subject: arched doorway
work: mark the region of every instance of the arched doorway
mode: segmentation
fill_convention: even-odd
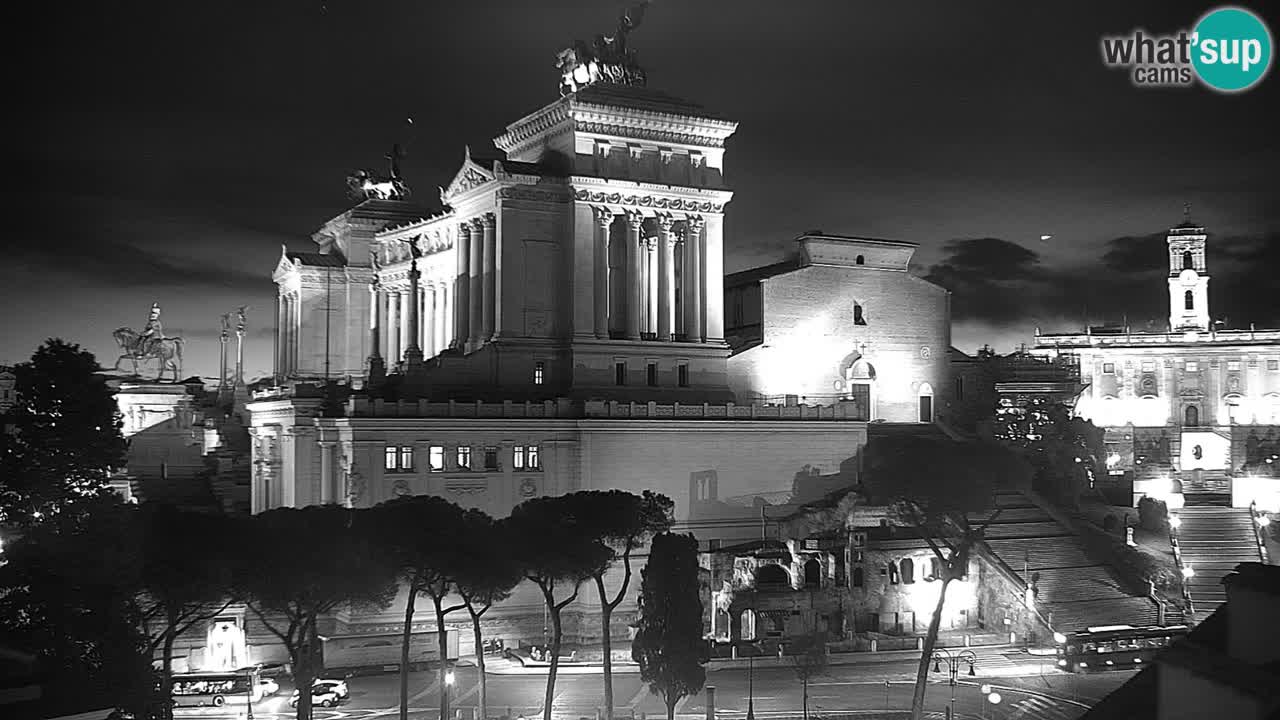
[[[927,381],[920,384],[918,395],[918,421],[922,423],[929,423],[933,422],[933,388]]]
[[[1184,415],[1184,427],[1197,427],[1199,424],[1199,412],[1197,406],[1193,405],[1189,405],[1185,408]]]
[[[813,558],[806,562],[804,566],[804,583],[807,588],[818,588],[821,584],[821,565],[817,559]]]
[[[766,564],[758,567],[755,573],[756,586],[774,585],[790,585],[788,572],[780,566],[775,564]]]
[[[911,584],[915,582],[915,569],[913,560],[909,558],[905,558],[901,561],[900,566],[902,581],[905,584]]]
[[[846,391],[846,400],[852,401],[856,404],[861,416],[868,420],[875,419],[875,400],[874,385],[876,378],[876,368],[863,357],[859,356],[844,371]]]

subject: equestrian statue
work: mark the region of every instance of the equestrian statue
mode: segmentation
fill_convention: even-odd
[[[148,320],[142,333],[126,326],[115,330],[112,335],[124,353],[117,360],[115,369],[119,371],[121,363],[127,359],[133,363],[133,376],[139,376],[139,363],[155,359],[159,365],[156,381],[162,380],[166,370],[172,370],[172,381],[176,383],[181,380],[183,339],[179,337],[168,337],[164,335],[160,319],[160,307],[158,303],[153,303]]]

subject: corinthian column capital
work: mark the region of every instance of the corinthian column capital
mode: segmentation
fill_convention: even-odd
[[[655,218],[662,232],[666,234],[671,234],[676,219],[670,214],[660,214]]]
[[[591,206],[595,222],[602,228],[606,229],[610,227],[615,219],[615,214],[609,208],[602,206]]]
[[[645,219],[645,217],[640,212],[632,211],[626,212],[626,218],[629,225],[632,230],[638,232],[641,228]]]

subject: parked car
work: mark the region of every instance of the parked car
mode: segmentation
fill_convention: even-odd
[[[331,688],[336,695],[341,699],[346,699],[349,695],[349,689],[346,680],[342,679],[328,678],[318,678],[313,682],[313,687],[324,687]]]
[[[312,691],[312,704],[327,708],[335,706],[342,700],[335,691],[332,686],[313,686]],[[289,702],[290,707],[296,708],[300,697],[298,690],[294,690]]]

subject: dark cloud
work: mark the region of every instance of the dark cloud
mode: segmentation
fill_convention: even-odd
[[[195,258],[178,258],[123,242],[103,238],[96,242],[77,244],[73,252],[56,242],[22,243],[10,249],[9,270],[21,273],[55,273],[85,284],[100,287],[158,288],[183,288],[202,289],[213,287],[248,290],[261,290],[263,286],[270,283],[270,268],[255,272],[229,266],[202,262]]]
[[[1086,321],[1091,325],[1128,323],[1133,329],[1162,330],[1167,326],[1168,307],[1166,234],[1116,237],[1106,242],[1098,263],[1062,268],[1044,267],[1037,252],[994,237],[947,242],[945,259],[929,268],[926,278],[953,291],[953,318],[956,322],[1026,331],[1037,325],[1046,331],[1067,331],[1080,328]],[[1261,235],[1210,237],[1208,243],[1211,317],[1226,320],[1228,327],[1247,328],[1251,322],[1260,327],[1280,327],[1280,277],[1273,269],[1280,266],[1280,232]]]

